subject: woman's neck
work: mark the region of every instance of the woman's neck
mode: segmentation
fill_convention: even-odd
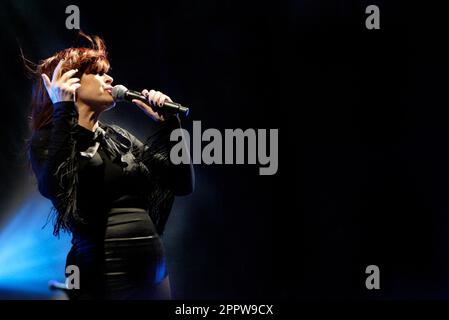
[[[81,102],[77,102],[78,111],[79,115],[78,120],[78,124],[83,127],[88,129],[89,130],[94,132],[98,126],[98,120],[99,114],[95,112],[87,105]]]

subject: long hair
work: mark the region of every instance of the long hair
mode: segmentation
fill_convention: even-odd
[[[58,52],[51,56],[41,61],[38,65],[31,63],[25,59],[26,63],[26,68],[34,79],[32,90],[30,125],[32,133],[51,123],[53,111],[52,103],[44,85],[41,75],[45,74],[51,79],[54,71],[61,59],[64,59],[64,63],[61,69],[61,74],[72,69],[78,69],[78,73],[73,76],[80,78],[83,73],[108,73],[110,66],[104,41],[99,36],[89,36],[81,32],[80,35],[90,43],[90,47],[71,47]]]

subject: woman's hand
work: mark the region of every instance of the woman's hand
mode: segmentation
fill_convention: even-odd
[[[46,74],[42,74],[42,78],[48,94],[53,104],[63,101],[75,101],[75,91],[81,86],[79,78],[70,78],[79,70],[73,69],[68,71],[61,75],[61,69],[64,61],[62,58],[55,69],[53,74],[51,82],[49,78]]]
[[[138,106],[149,116],[156,121],[165,121],[168,117],[154,110],[157,108],[162,107],[165,101],[172,102],[171,98],[164,94],[158,91],[152,90],[148,91],[147,89],[143,89],[142,94],[148,99],[149,105],[141,101],[136,99],[131,101]]]

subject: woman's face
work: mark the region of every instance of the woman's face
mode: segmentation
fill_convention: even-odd
[[[100,112],[104,111],[116,105],[112,97],[112,86],[113,78],[105,73],[102,74],[83,74],[80,79],[81,86],[77,89],[76,94],[76,102],[80,102],[85,104],[94,110]]]

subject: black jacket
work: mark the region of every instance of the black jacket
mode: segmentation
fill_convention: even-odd
[[[75,102],[59,102],[54,105],[53,120],[51,124],[34,133],[31,139],[29,155],[33,170],[37,179],[38,187],[41,194],[52,201],[56,213],[55,234],[59,233],[60,228],[73,231],[74,227],[80,220],[80,215],[78,203],[78,179],[80,171],[80,152],[85,150],[86,146],[82,142],[80,138],[80,130],[87,130],[78,125],[78,111]],[[175,195],[185,195],[191,193],[194,187],[194,180],[193,165],[172,165],[169,156],[171,147],[175,142],[170,141],[169,136],[173,129],[181,127],[178,116],[174,116],[161,123],[161,128],[143,143],[134,136],[124,129],[114,125],[107,125],[100,122],[100,127],[105,131],[104,144],[110,155],[121,158],[132,173],[144,176],[146,183],[145,192],[148,203],[149,213],[157,229],[158,233],[162,234],[172,206]]]

